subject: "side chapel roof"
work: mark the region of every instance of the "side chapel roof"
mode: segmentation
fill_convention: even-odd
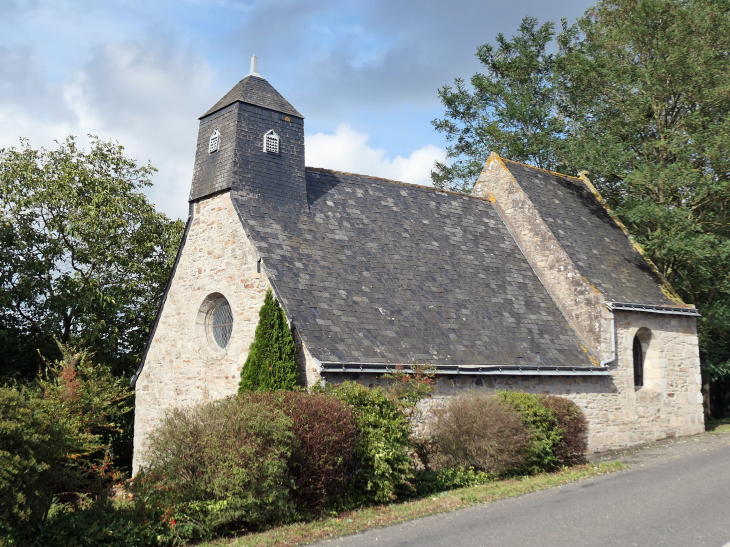
[[[295,327],[313,356],[322,362],[353,363],[420,363],[464,365],[592,366],[590,355],[540,282],[491,203],[484,199],[376,178],[321,169],[306,168],[308,210],[299,211],[232,189],[232,198],[244,226],[264,262],[266,273]]]
[[[611,215],[599,198],[584,180],[547,171],[501,158],[505,166],[538,210],[542,218],[580,272],[609,301],[658,306],[677,306],[676,298],[670,299],[672,289],[659,276],[631,241],[622,227]]]

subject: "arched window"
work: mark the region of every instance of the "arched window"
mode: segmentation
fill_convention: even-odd
[[[644,384],[644,348],[638,334],[633,339],[633,356],[634,378],[634,385],[641,388]]]
[[[269,130],[264,136],[263,148],[264,152],[275,154],[279,154],[279,137],[274,130]]]
[[[213,337],[219,347],[224,349],[227,345],[231,337],[233,317],[229,303],[225,299],[221,299],[211,314],[210,327]]]
[[[209,154],[219,151],[220,137],[220,133],[218,130],[214,130],[210,137],[209,144]]]

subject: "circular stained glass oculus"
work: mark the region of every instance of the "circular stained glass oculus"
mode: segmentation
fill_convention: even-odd
[[[217,305],[212,314],[211,319],[211,330],[214,339],[220,348],[225,348],[229,342],[232,330],[232,325],[233,319],[231,309],[229,304],[226,300]]]

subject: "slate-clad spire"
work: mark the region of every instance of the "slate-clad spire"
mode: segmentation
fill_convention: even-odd
[[[251,73],[242,80],[201,117],[190,200],[195,201],[225,190],[229,190],[259,205],[290,209],[307,208],[306,187],[304,165],[304,140],[303,117],[270,83],[258,74],[257,59],[253,56],[251,66]],[[269,147],[264,143],[268,135]]]
[[[201,119],[238,101],[280,112],[293,116],[304,118],[273,86],[258,73],[258,65],[256,56],[252,56],[251,73],[242,80],[200,118]]]

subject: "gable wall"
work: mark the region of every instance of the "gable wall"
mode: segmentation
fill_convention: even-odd
[[[602,361],[611,351],[609,325],[610,313],[603,304],[605,297],[582,276],[576,266],[545,223],[534,205],[498,156],[493,153],[487,162],[473,190],[473,195],[489,198],[514,237],[531,266],[563,314],[590,350]]]
[[[258,321],[258,313],[270,284],[263,270],[257,271],[257,253],[246,236],[227,192],[195,203],[192,224],[173,279],[143,368],[136,384],[134,456],[134,473],[143,464],[146,438],[166,409],[189,406],[235,394],[240,380],[240,371],[247,357]],[[225,350],[219,348],[206,332],[204,309],[207,296],[215,293],[222,294],[228,300],[234,317],[231,339]]]

